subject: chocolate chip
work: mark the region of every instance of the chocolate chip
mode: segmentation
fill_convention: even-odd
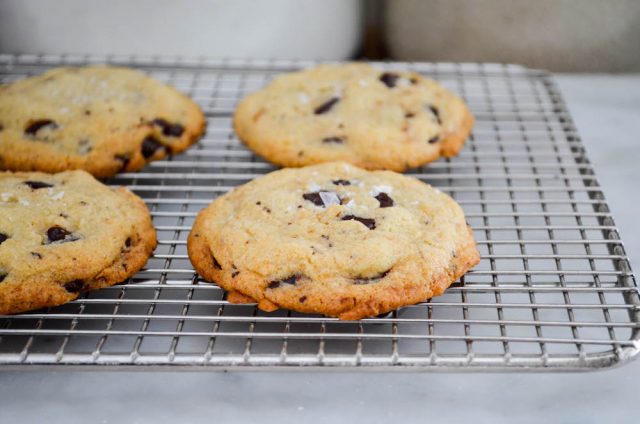
[[[238,274],[239,275],[240,272],[238,271],[233,271],[231,274],[231,278],[235,278]]]
[[[394,203],[393,199],[385,193],[382,192],[375,196],[375,198],[379,201],[381,209],[382,208],[391,207],[395,204]]]
[[[75,280],[68,283],[67,283],[63,286],[66,291],[70,293],[77,293],[81,291],[84,287],[84,282],[81,280]]]
[[[35,190],[45,188],[50,188],[54,186],[51,184],[39,181],[25,181],[24,184],[28,186],[32,189]]]
[[[91,111],[89,110],[85,110],[84,113],[86,116],[90,116],[91,115]]]
[[[372,277],[358,277],[354,279],[354,284],[366,284],[375,283],[387,276],[391,270],[391,269],[388,270],[383,272],[376,275]]]
[[[437,121],[437,122],[440,126],[442,123],[440,116],[439,111],[435,106],[431,105],[428,105],[429,109],[435,117]]]
[[[58,129],[58,125],[52,120],[48,119],[41,119],[34,121],[30,122],[25,129],[25,134],[32,136],[35,136],[38,131],[42,129],[47,127],[52,130]]]
[[[355,220],[361,223],[371,230],[374,230],[376,227],[375,219],[358,217],[353,215],[346,215],[341,218],[341,220],[345,221],[350,220]]]
[[[172,124],[164,119],[160,118],[157,118],[152,121],[155,125],[161,126],[163,135],[168,136],[175,137],[179,137],[183,134],[184,130],[183,126],[179,124]]]
[[[395,87],[397,80],[399,77],[397,74],[385,72],[379,77],[380,81],[384,83],[387,87],[391,88]]]
[[[319,114],[323,114],[331,110],[333,107],[340,99],[339,97],[333,97],[315,109],[314,112],[317,116]]]
[[[9,238],[9,236],[3,233],[0,233],[0,245]]]
[[[430,144],[434,144],[437,143],[440,139],[440,137],[441,136],[437,135],[428,140],[429,145]]]
[[[4,128],[4,127],[1,123],[0,125],[0,130],[1,132]]]
[[[91,152],[92,148],[91,144],[89,139],[80,139],[78,143],[78,153],[83,155],[88,153]]]
[[[220,264],[214,256],[212,256],[212,259],[214,268],[221,270],[222,268]]]
[[[412,84],[414,85],[418,83],[418,79],[414,77],[410,78],[411,85]]]
[[[322,142],[326,144],[341,144],[344,142],[344,138],[340,137],[334,137],[327,137],[322,139]]]
[[[339,179],[337,180],[332,180],[332,182],[334,185],[338,185],[347,186],[351,185],[351,183],[349,180]]]
[[[317,206],[324,206],[324,204],[321,197],[320,196],[319,192],[312,192],[308,193],[305,193],[301,196],[306,200],[307,200],[313,203]]]
[[[51,243],[60,242],[71,242],[80,239],[67,230],[59,226],[53,226],[47,230],[47,237],[48,239],[47,244]]]
[[[340,200],[339,196],[335,193],[330,191],[323,190],[316,192],[304,193],[303,196],[304,199],[312,202],[317,206],[325,207],[329,206],[333,204],[340,204]]]
[[[131,246],[132,242],[131,238],[129,236],[125,241],[125,247],[128,248]]]
[[[4,281],[4,280],[7,276],[7,274],[4,274],[0,273],[0,283]]]
[[[118,161],[122,163],[121,164],[120,171],[124,171],[127,167],[130,161],[130,156],[127,154],[117,154],[113,157]]]
[[[416,115],[414,113],[408,112],[409,113],[405,113],[405,118],[412,118]]]
[[[300,297],[299,300],[300,303],[304,303],[307,299],[307,296],[304,296],[304,295]]]
[[[30,252],[31,256],[37,259],[42,259],[42,255],[40,253],[36,252]]]
[[[163,148],[163,146],[158,140],[151,136],[148,136],[143,140],[142,145],[142,154],[145,158],[149,158],[159,149]]]
[[[268,288],[273,289],[280,287],[281,284],[295,285],[297,281],[300,277],[300,275],[293,275],[286,278],[269,282],[268,287]]]

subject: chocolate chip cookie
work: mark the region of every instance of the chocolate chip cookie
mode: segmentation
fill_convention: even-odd
[[[171,87],[134,70],[107,66],[88,66],[90,67],[57,68],[40,75],[0,86],[0,170],[58,172],[71,169],[83,169],[99,177],[111,176],[119,172],[139,170],[147,163],[184,150],[196,141],[204,131],[205,121],[201,110],[190,98]]]
[[[283,169],[256,179],[220,197],[199,213],[188,239],[188,251],[191,262],[202,277],[219,285],[229,291],[228,300],[235,303],[255,302],[265,311],[285,308],[303,312],[317,313],[349,320],[377,315],[439,295],[453,282],[480,261],[472,233],[458,204],[447,195],[416,179],[388,171],[366,171],[344,163],[327,163],[298,169]]]
[[[347,64],[343,65],[324,65],[311,69],[277,77],[265,88],[246,97],[239,103],[234,116],[234,126],[239,138],[258,154],[279,165],[296,167],[337,160],[344,161],[369,169],[386,169],[401,171],[433,161],[442,156],[451,157],[459,153],[473,125],[473,117],[463,101],[434,81],[413,72],[379,70],[366,64]]]
[[[142,200],[124,188],[110,189],[83,171],[68,171],[53,175],[38,173],[0,173],[0,314],[12,314],[45,307],[60,305],[76,299],[82,291],[98,289],[119,283],[136,273],[146,262],[156,245],[156,236],[148,210]]]

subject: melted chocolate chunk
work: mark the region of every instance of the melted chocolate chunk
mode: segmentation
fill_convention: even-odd
[[[435,106],[431,105],[428,105],[429,109],[435,117],[437,121],[437,122],[440,126],[442,123],[439,111]]]
[[[177,123],[173,124],[161,118],[157,118],[152,121],[155,125],[161,126],[163,135],[168,136],[175,137],[179,137],[183,134],[184,130],[183,126]]]
[[[78,237],[74,236],[71,232],[59,226],[53,226],[47,230],[47,237],[48,239],[47,244],[58,242],[70,242],[78,240]]]
[[[385,72],[379,77],[380,81],[384,83],[387,87],[392,88],[396,86],[396,82],[399,77],[398,74]]]
[[[0,283],[4,281],[4,280],[7,276],[7,274],[4,274],[0,273]]]
[[[335,192],[325,190],[321,190],[317,192],[306,193],[302,195],[304,199],[313,202],[316,206],[327,207],[332,205],[336,205],[341,204],[342,200]]]
[[[374,230],[376,227],[375,219],[358,217],[353,215],[346,215],[341,218],[341,220],[345,221],[349,220],[353,220],[357,221],[361,223],[371,230]]]
[[[343,144],[344,140],[344,138],[342,137],[327,137],[322,139],[322,142],[326,144]]]
[[[382,192],[375,196],[375,198],[379,201],[381,209],[382,208],[391,207],[395,204],[394,203],[393,199],[385,193]]]
[[[391,269],[388,270],[383,272],[376,275],[372,277],[358,277],[354,279],[354,284],[366,284],[375,283],[387,276],[391,270]]]
[[[280,287],[281,284],[295,285],[297,281],[300,277],[300,275],[291,275],[291,276],[278,280],[274,280],[270,282],[269,281],[268,288],[272,289]]]
[[[64,289],[70,293],[77,293],[81,291],[84,287],[84,282],[81,280],[74,280],[64,285]]]
[[[0,245],[9,238],[9,236],[3,233],[0,233]]]
[[[301,196],[306,200],[312,202],[314,205],[324,207],[325,205],[320,194],[320,192],[312,192],[308,193],[305,193]],[[328,190],[323,192],[328,193]]]
[[[24,133],[30,136],[35,136],[38,131],[44,128],[48,128],[54,130],[58,128],[58,126],[53,120],[47,119],[42,119],[31,122],[24,130]]]
[[[142,148],[142,154],[145,158],[149,158],[158,150],[164,147],[158,140],[151,136],[148,136],[143,140],[141,150]]]
[[[51,184],[39,181],[25,181],[24,184],[28,186],[32,189],[35,190],[45,188],[50,188],[54,186]]]
[[[434,144],[437,143],[440,139],[440,137],[441,136],[437,135],[428,140],[429,145],[430,144]]]
[[[323,114],[331,110],[336,103],[339,102],[340,98],[338,97],[333,97],[315,109],[314,112],[316,115],[321,114]]]
[[[221,270],[222,268],[220,264],[214,256],[212,256],[213,265],[215,269]]]
[[[334,185],[338,185],[347,186],[351,185],[351,183],[349,180],[339,179],[337,180],[332,180],[332,182]]]
[[[121,164],[120,171],[124,171],[127,167],[130,161],[130,156],[127,154],[118,154],[113,157],[118,161],[122,163]]]

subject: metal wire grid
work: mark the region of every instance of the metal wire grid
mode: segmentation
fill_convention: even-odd
[[[477,120],[473,133],[461,155],[409,172],[453,196],[463,207],[477,239],[483,261],[443,295],[431,301],[401,309],[386,317],[350,322],[286,311],[265,313],[250,305],[229,305],[221,288],[199,279],[187,259],[186,238],[197,212],[219,194],[274,169],[239,143],[231,128],[231,115],[237,101],[249,92],[261,87],[276,74],[316,64],[302,61],[214,60],[138,57],[0,55],[0,78],[4,83],[63,64],[108,63],[137,67],[191,95],[202,107],[208,118],[208,133],[197,145],[181,155],[151,164],[140,172],[119,175],[108,183],[128,186],[147,201],[158,232],[159,246],[146,268],[125,284],[87,294],[68,306],[0,319],[0,365],[150,365],[216,369],[333,368],[436,370],[441,369],[472,370],[501,369],[554,370],[583,370],[615,365],[631,358],[639,352],[639,295],[619,235],[578,136],[554,82],[549,74],[512,65],[472,64],[385,63],[376,65],[390,69],[412,69],[432,77],[464,97]]]

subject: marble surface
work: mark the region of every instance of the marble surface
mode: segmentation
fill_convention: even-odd
[[[47,423],[158,423],[181,422],[195,423],[228,422],[347,422],[388,423],[392,420],[401,423],[421,422],[536,423],[635,423],[640,409],[638,382],[640,378],[640,361],[613,370],[572,374],[487,374],[337,373],[314,373],[114,372],[0,372],[0,422]],[[581,134],[621,233],[634,269],[640,269],[640,227],[635,221],[640,203],[640,86],[640,74],[623,76],[589,75],[561,75],[557,78]]]

